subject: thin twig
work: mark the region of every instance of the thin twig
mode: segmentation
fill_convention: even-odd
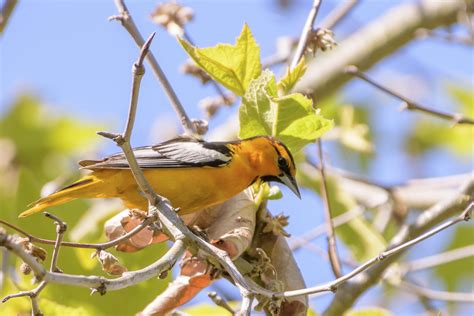
[[[244,293],[242,299],[240,310],[238,314],[240,316],[250,316],[251,312],[252,304],[255,296],[250,293]]]
[[[318,154],[320,161],[321,191],[321,195],[324,201],[325,221],[326,221],[328,238],[328,253],[330,260],[332,270],[336,278],[338,278],[342,275],[340,261],[337,252],[337,248],[333,224],[332,221],[330,201],[327,188],[327,184],[324,169],[324,162],[322,152],[322,144],[320,139],[317,139]],[[300,37],[296,51],[291,63],[290,69],[294,69],[304,54],[307,44],[309,36],[313,28],[314,23],[322,1],[320,0],[314,0],[313,4]]]
[[[5,0],[4,4],[0,10],[0,34],[2,34],[6,26],[7,25],[12,13],[16,6],[18,2],[17,0]]]
[[[186,133],[190,135],[195,135],[196,133],[195,128],[184,109],[176,94],[154,56],[152,52],[149,52],[146,58],[150,65],[153,72],[159,81],[179,118]],[[115,0],[115,4],[119,12],[119,15],[110,17],[109,20],[115,20],[120,21],[122,25],[128,32],[131,35],[138,47],[143,47],[144,42],[145,42],[130,14],[123,0]]]
[[[470,220],[472,211],[474,207],[472,202],[461,214],[454,219],[450,220],[423,234],[415,238],[408,241],[383,252],[369,260],[347,274],[333,281],[326,284],[305,289],[289,291],[274,294],[278,297],[288,297],[321,293],[330,291],[335,292],[339,285],[351,279],[355,276],[363,272],[372,266],[394,255],[399,253],[416,244],[458,223]]]
[[[17,293],[5,296],[2,300],[2,304],[13,298],[25,297],[26,296],[30,298],[32,309],[32,315],[35,316],[41,316],[43,315],[40,310],[37,302],[37,298],[41,291],[46,287],[47,283],[46,281],[42,281],[36,288],[28,291],[24,291]]]
[[[67,224],[63,221],[54,215],[44,211],[44,215],[48,218],[53,219],[56,225],[56,233],[57,235],[54,246],[53,251],[50,269],[51,272],[62,272],[57,266],[57,262],[62,240],[65,232],[66,232],[67,228]]]
[[[474,124],[474,120],[470,118],[466,117],[459,113],[451,114],[452,113],[443,112],[430,108],[426,107],[407,98],[394,91],[391,89],[376,82],[370,78],[364,73],[359,70],[356,66],[353,65],[346,67],[345,72],[352,75],[357,77],[363,80],[382,91],[390,95],[403,101],[404,105],[402,109],[421,112],[444,119],[449,120],[455,124]]]
[[[155,222],[158,218],[154,214],[148,216],[139,224],[130,231],[122,236],[108,242],[94,244],[92,243],[61,242],[61,246],[77,248],[81,248],[101,250],[105,250],[109,248],[113,247],[119,244],[125,240],[129,239],[151,224]],[[37,243],[45,244],[54,245],[56,241],[37,237],[14,225],[5,221],[0,219],[0,223],[18,232],[27,237],[30,242]]]
[[[306,21],[299,39],[298,45],[289,68],[292,69],[296,67],[304,53],[305,52],[309,36],[313,29],[314,22],[318,13],[322,0],[314,0],[310,11]]]
[[[328,253],[331,265],[332,270],[336,278],[338,278],[342,276],[341,266],[337,250],[337,245],[336,243],[334,226],[332,218],[332,212],[328,189],[327,184],[327,179],[325,173],[323,153],[322,147],[322,143],[320,139],[318,139],[317,142],[318,155],[320,162],[319,170],[321,178],[321,186],[320,184],[321,195],[323,199],[326,228],[328,245]]]
[[[210,292],[209,291],[208,296],[216,305],[221,307],[228,311],[232,316],[233,314],[234,316],[235,312],[223,298],[215,292]]]
[[[402,264],[400,268],[404,273],[427,269],[444,264],[474,256],[474,245],[470,245],[468,246],[462,247],[427,257],[408,262]]]
[[[360,1],[358,0],[346,0],[341,3],[334,9],[322,20],[320,24],[319,23],[320,28],[327,29],[333,29],[335,25],[337,25],[341,20],[347,16],[350,12]]]
[[[400,284],[391,284],[402,289],[417,295],[423,297],[433,300],[437,300],[454,302],[463,303],[474,303],[474,293],[467,293],[457,292],[443,291],[435,290],[414,284],[410,282],[405,281],[401,281]]]

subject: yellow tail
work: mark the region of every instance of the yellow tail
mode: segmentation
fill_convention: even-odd
[[[78,198],[90,198],[95,197],[95,192],[97,192],[97,185],[103,182],[92,175],[87,175],[78,181],[50,195],[40,199],[27,206],[31,207],[20,214],[19,217],[23,218],[42,211],[47,208],[52,206],[59,205]]]

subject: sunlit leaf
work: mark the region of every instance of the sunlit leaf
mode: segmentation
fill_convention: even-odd
[[[243,96],[249,85],[252,79],[256,78],[261,74],[260,50],[247,24],[245,24],[237,40],[235,45],[223,44],[219,44],[213,47],[205,48],[198,48],[193,46],[182,38],[178,40],[191,58],[215,80],[238,95]]]
[[[265,70],[260,77],[253,81],[243,99],[240,109],[240,127],[239,138],[246,138],[261,135],[270,135],[278,138],[289,147],[292,152],[296,152],[306,145],[312,142],[333,126],[332,121],[326,119],[313,109],[311,100],[298,93],[277,97],[275,78],[272,72]]]
[[[286,94],[290,92],[297,82],[304,74],[306,71],[307,67],[304,56],[302,57],[296,67],[292,69],[288,68],[286,73],[284,77],[279,81],[277,85],[279,90],[281,91],[281,94]]]

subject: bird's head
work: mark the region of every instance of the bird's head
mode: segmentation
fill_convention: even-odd
[[[273,181],[281,183],[285,185],[291,190],[300,198],[301,198],[299,190],[295,179],[296,171],[294,160],[290,151],[283,143],[271,137],[260,136],[254,138],[242,141],[242,142],[249,152],[251,167],[257,172],[259,178],[263,181],[268,182]]]

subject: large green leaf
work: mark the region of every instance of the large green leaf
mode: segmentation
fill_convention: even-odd
[[[356,260],[361,261],[367,260],[377,255],[386,248],[386,242],[382,235],[362,216],[358,216],[346,223],[336,228],[336,234],[349,249]],[[352,197],[340,189],[335,178],[328,177],[327,180],[329,200],[333,217],[340,215],[356,207],[357,203]],[[320,191],[320,178],[317,169],[307,164],[300,165],[297,181],[301,185],[319,193]]]
[[[252,81],[247,92],[243,98],[239,113],[240,123],[240,128],[239,137],[246,138],[261,135],[270,135],[278,138],[288,146],[292,152],[296,152],[306,145],[312,142],[332,127],[333,123],[319,114],[312,106],[312,101],[301,94],[297,93],[279,97],[277,95],[277,87],[274,75],[271,71],[265,70],[258,78]]]
[[[192,59],[215,80],[238,95],[243,96],[249,85],[252,79],[256,78],[260,75],[262,67],[260,61],[260,50],[247,24],[245,24],[237,40],[235,45],[223,44],[219,44],[213,47],[205,48],[198,48],[192,45],[183,39],[178,40]]]

